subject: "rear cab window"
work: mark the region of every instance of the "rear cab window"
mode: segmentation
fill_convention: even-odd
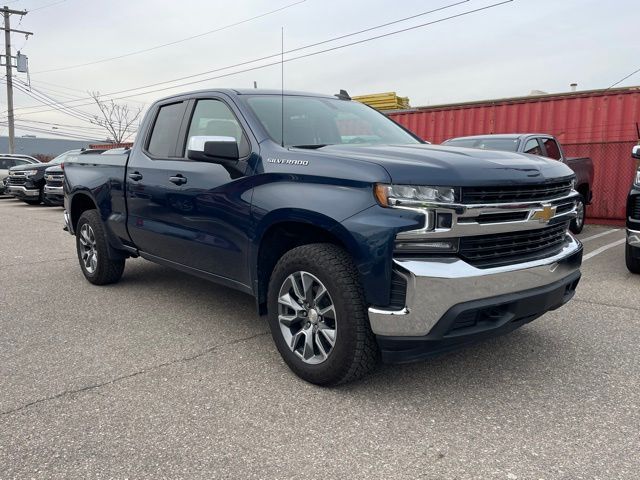
[[[543,144],[545,148],[546,152],[546,157],[551,158],[557,160],[561,160],[561,154],[560,149],[557,143],[554,139],[550,138],[543,138]]]
[[[161,106],[158,110],[148,142],[146,150],[150,156],[160,158],[175,157],[177,144],[185,108],[185,102],[177,102],[170,104]]]

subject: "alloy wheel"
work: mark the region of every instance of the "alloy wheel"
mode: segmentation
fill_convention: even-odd
[[[78,237],[81,249],[81,259],[85,269],[89,274],[93,274],[97,267],[98,256],[97,255],[97,247],[95,235],[93,230],[89,224],[85,222],[82,226]]]
[[[325,285],[316,276],[304,271],[298,271],[288,276],[284,281],[280,289],[278,297],[278,322],[285,341],[291,350],[295,354],[304,362],[308,364],[318,364],[324,362],[332,352],[337,338],[337,322],[335,306]]]

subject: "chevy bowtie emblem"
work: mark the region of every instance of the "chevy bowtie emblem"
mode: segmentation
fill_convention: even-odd
[[[535,210],[532,215],[530,220],[538,220],[542,223],[547,223],[555,216],[557,207],[549,205],[545,205],[541,210]]]

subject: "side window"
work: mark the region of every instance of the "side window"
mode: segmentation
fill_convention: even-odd
[[[198,101],[194,110],[188,132],[185,150],[191,137],[196,136],[216,136],[233,137],[238,144],[239,152],[241,158],[250,154],[250,147],[241,127],[234,114],[226,104],[218,100],[206,99]]]
[[[561,156],[560,150],[556,141],[550,138],[545,138],[543,141],[546,151],[546,156],[556,160],[560,160]]]
[[[148,143],[147,150],[152,156],[159,157],[170,157],[175,155],[175,149],[184,110],[184,102],[174,103],[160,107],[154,123],[153,129]]]
[[[16,159],[15,161],[14,159],[14,164],[17,165],[24,165],[29,163],[28,161],[21,159]]]
[[[542,152],[537,139],[531,139],[526,142],[524,149],[524,153],[526,153],[536,155],[542,155]]]
[[[6,159],[0,159],[0,169],[6,170],[14,166],[14,160],[4,158]]]

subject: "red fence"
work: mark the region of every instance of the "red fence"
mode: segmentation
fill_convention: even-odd
[[[588,212],[590,219],[624,220],[626,195],[633,177],[635,167],[630,155],[631,148],[638,140],[637,125],[640,121],[640,87],[625,88],[517,98],[420,108],[404,112],[391,113],[389,116],[421,137],[434,143],[440,143],[449,138],[460,136],[483,134],[536,132],[553,134],[561,141],[567,156],[589,156],[594,162],[593,204]]]
[[[597,220],[625,220],[626,199],[635,171],[635,163],[631,158],[631,150],[636,141],[623,142],[577,143],[563,145],[565,154],[570,157],[582,157],[587,156],[593,159],[594,167],[593,201],[587,212],[590,219],[597,223]]]

